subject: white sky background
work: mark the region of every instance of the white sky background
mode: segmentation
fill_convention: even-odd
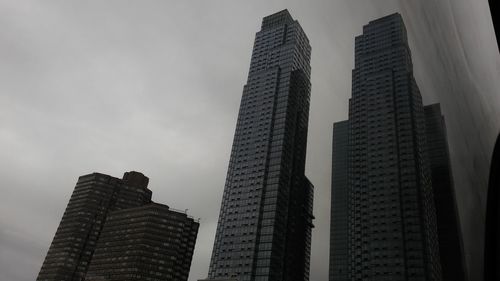
[[[209,263],[242,89],[246,81],[254,38],[263,17],[285,8],[301,23],[312,44],[312,85],[308,149],[306,173],[315,186],[314,213],[316,217],[312,248],[311,281],[327,280],[328,268],[332,123],[347,118],[348,99],[351,94],[351,72],[353,65],[354,38],[368,21],[399,10],[396,1],[367,0],[281,1],[216,0],[206,1],[15,1],[0,1],[0,195],[0,281],[26,281],[35,279],[78,177],[91,172],[99,172],[121,177],[124,172],[134,170],[142,172],[149,177],[154,201],[179,209],[189,209],[189,214],[202,219],[191,270],[190,281],[206,277]]]

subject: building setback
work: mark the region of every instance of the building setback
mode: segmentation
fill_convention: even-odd
[[[435,209],[429,160],[427,156],[426,135],[424,109],[421,96],[413,75],[411,53],[408,46],[405,26],[400,14],[393,14],[373,21],[363,27],[363,34],[355,38],[355,65],[352,82],[352,97],[349,102],[349,122],[348,145],[348,156],[348,207],[349,217],[348,240],[349,254],[348,259],[350,280],[442,280]],[[335,229],[336,222],[332,221],[332,228]]]
[[[247,83],[244,87],[236,128],[209,271],[209,278],[216,279],[235,278],[240,281],[251,281],[309,280],[310,241],[311,239],[313,186],[304,175],[307,137],[310,91],[310,60],[311,50],[307,37],[298,22],[291,17],[287,9],[263,18],[261,29],[256,35]]]
[[[133,233],[142,238],[144,247],[156,247],[149,253],[156,254],[163,252],[178,252],[182,258],[178,259],[175,264],[166,263],[165,268],[172,266],[171,271],[178,270],[177,279],[162,278],[161,280],[187,280],[193,250],[197,232],[198,224],[184,214],[172,215],[167,206],[151,202],[152,193],[147,187],[149,179],[139,172],[128,172],[120,179],[98,173],[86,175],[79,178],[38,276],[37,281],[80,281],[87,280],[86,276],[90,266],[99,270],[102,260],[104,269],[117,259],[111,255],[110,260],[102,259],[107,256],[107,243],[119,244],[130,237],[129,227],[134,226]],[[144,222],[143,227],[128,222],[110,237],[107,233],[116,229],[119,221],[116,217],[123,213],[132,216],[137,215],[137,220],[146,218],[150,219]],[[134,260],[129,263],[134,268],[143,268],[144,261],[152,257],[135,255]],[[156,240],[148,240],[152,232],[162,230],[163,238]],[[157,213],[162,215],[160,224],[155,228],[148,224],[150,220],[158,220]],[[120,280],[158,280],[160,279],[138,279],[134,278]],[[101,260],[93,260],[97,252]],[[177,235],[178,239],[168,240],[173,235]],[[181,234],[177,229],[183,224]],[[160,257],[154,261],[161,263]],[[166,242],[161,245],[158,241]],[[123,249],[118,246],[115,250]],[[105,242],[101,243],[101,237]]]
[[[446,130],[445,121],[439,104],[424,106],[426,124],[428,155],[430,162],[433,192],[435,201],[439,243],[439,247],[443,278],[444,281],[461,281],[468,280],[468,276],[465,261],[463,241],[462,237],[454,186]]]
[[[186,281],[188,277],[199,225],[194,219],[181,212],[170,210],[168,206],[155,203],[151,203],[144,206],[116,211],[109,214],[100,237],[85,280],[90,281],[104,280],[108,281],[135,280],[153,280]]]

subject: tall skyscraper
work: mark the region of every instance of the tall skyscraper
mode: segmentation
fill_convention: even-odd
[[[240,281],[276,281],[309,280],[309,261],[312,219],[312,208],[313,186],[304,175],[307,137],[310,90],[310,61],[311,49],[307,37],[298,22],[291,17],[287,9],[263,18],[261,29],[256,35],[247,83],[244,87],[223,196],[209,272],[209,278],[214,279],[235,278]]]
[[[349,103],[349,119],[348,146],[348,161],[347,174],[349,225],[348,235],[349,251],[349,280],[442,280],[434,202],[429,161],[427,154],[424,109],[421,96],[413,75],[411,53],[408,46],[405,26],[400,14],[394,14],[372,21],[363,28],[363,34],[355,38],[355,65],[352,82],[352,97]],[[334,179],[345,175],[345,170],[334,171]],[[339,160],[342,164],[342,156],[334,156],[334,161]],[[338,135],[334,139],[345,139],[345,135]]]
[[[98,173],[80,176],[52,242],[37,279],[39,281],[47,281],[64,280],[79,281],[84,279],[86,273],[107,215],[110,211],[140,206],[150,202],[152,193],[147,187],[149,179],[140,173],[134,172],[129,172],[121,179]]]
[[[151,203],[144,206],[120,210],[110,213],[98,241],[97,246],[89,267],[85,280],[90,281],[154,280],[187,281],[199,225],[194,219],[181,212],[172,210],[167,206],[155,203]]]
[[[152,193],[147,187],[149,179],[139,172],[127,172],[122,179],[98,173],[86,175],[79,178],[41,269],[37,281],[129,280],[153,280],[148,278],[152,276],[166,280],[185,281],[187,280],[199,224],[185,214],[170,210],[168,206],[151,202]]]
[[[426,124],[428,156],[430,161],[430,165],[433,191],[435,202],[440,256],[443,276],[443,281],[461,281],[468,280],[468,275],[465,263],[464,249],[454,187],[447,138],[445,121],[439,104],[424,106]]]

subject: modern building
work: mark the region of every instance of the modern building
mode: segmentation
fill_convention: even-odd
[[[129,172],[121,179],[98,173],[81,176],[78,180],[42,266],[37,279],[39,281],[69,280],[73,281],[83,281],[107,216],[110,211],[141,206],[150,202],[152,193],[147,187],[149,179],[140,173],[134,172]]]
[[[443,281],[453,280],[460,281],[468,280],[468,275],[465,260],[463,241],[456,199],[447,138],[445,120],[439,104],[433,104],[424,107],[426,126],[426,137],[429,161],[431,172],[433,195],[435,202],[440,258],[441,262]]]
[[[439,248],[443,280],[468,280],[461,230],[452,175],[445,121],[439,104],[424,106],[426,133],[427,152],[431,173],[433,195],[435,202]],[[349,126],[349,121],[343,121],[334,124],[333,135],[333,151],[331,215],[330,271],[329,281],[346,281],[351,280],[349,276],[349,223],[348,219],[349,205],[348,196],[349,192],[348,183],[349,148],[348,144]]]
[[[307,137],[310,90],[310,64],[311,48],[307,38],[298,21],[294,20],[286,9],[263,19],[261,29],[256,35],[247,83],[244,87],[229,164],[209,272],[209,280],[234,278],[240,281],[279,281],[308,280],[312,221],[313,186],[304,175]]]
[[[349,280],[442,280],[434,197],[431,181],[430,163],[427,155],[425,118],[421,95],[413,74],[413,67],[404,24],[400,14],[394,14],[372,21],[363,28],[363,34],[355,38],[355,65],[352,82],[352,97],[349,102],[348,130],[336,130],[334,145],[337,149],[346,148],[339,141],[347,139],[347,150],[333,157],[335,167],[348,164],[347,168],[334,170],[332,195],[335,201],[335,191],[346,190],[340,179],[347,177],[348,241]],[[340,220],[339,232],[332,232],[332,237],[346,237],[345,224]],[[341,211],[334,209],[336,218]],[[336,221],[330,226],[335,229]],[[333,240],[333,250],[337,241]],[[343,159],[347,154],[348,160]]]
[[[152,193],[147,187],[149,179],[139,172],[127,172],[122,179],[98,173],[81,176],[76,185],[38,276],[37,281],[68,281],[101,280],[99,273],[106,273],[104,280],[174,280],[185,281],[188,275],[199,224],[185,214],[170,210],[167,206],[151,202]],[[126,263],[127,270],[115,270]],[[149,275],[153,273],[156,277],[148,279]]]
[[[109,214],[99,239],[85,279],[87,281],[93,281],[104,280],[108,281],[137,280],[154,280],[187,281],[199,225],[195,220],[184,213],[171,209],[167,206],[155,203],[151,203],[143,206],[115,211]]]

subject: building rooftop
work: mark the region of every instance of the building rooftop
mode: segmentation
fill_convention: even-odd
[[[261,29],[262,28],[263,29],[270,28],[288,23],[290,23],[294,22],[294,20],[290,14],[287,9],[285,9],[263,18]]]

